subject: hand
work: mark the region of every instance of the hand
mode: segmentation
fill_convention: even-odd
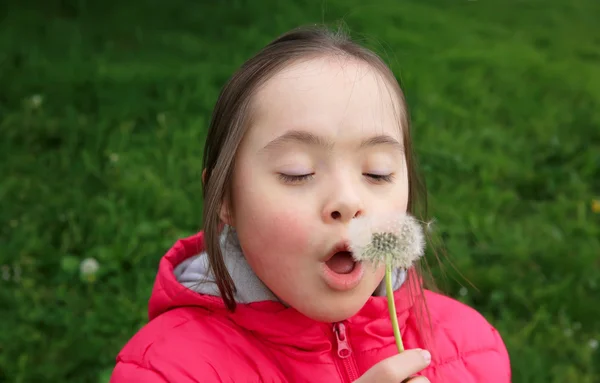
[[[402,382],[419,383],[425,383],[430,382],[426,377],[417,377],[410,379],[412,375],[422,370],[429,365],[431,358],[429,351],[418,349],[411,349],[390,357],[376,364],[358,379],[354,383],[370,383],[374,382],[381,383],[398,383]]]

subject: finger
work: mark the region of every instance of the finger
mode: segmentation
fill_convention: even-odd
[[[380,371],[375,372],[377,375],[383,377],[382,381],[396,382],[401,381],[422,370],[430,364],[431,356],[427,350],[417,349],[413,349],[411,350],[407,350],[399,354],[389,358],[379,363],[377,366]]]
[[[411,383],[430,383],[429,379],[421,376],[419,377],[410,378],[402,382]]]

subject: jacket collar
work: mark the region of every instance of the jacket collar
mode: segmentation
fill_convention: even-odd
[[[193,307],[226,317],[245,329],[259,335],[264,340],[300,349],[320,352],[325,359],[331,348],[331,341],[334,337],[331,324],[314,321],[292,308],[284,305],[251,273],[241,254],[234,251],[236,246],[235,237],[231,243],[224,237],[221,243],[226,255],[226,264],[236,284],[238,292],[236,296],[237,304],[235,312],[228,311],[208,270],[204,250],[204,233],[200,232],[190,237],[177,241],[161,260],[149,304],[149,318],[152,319],[167,311],[180,307]],[[358,313],[345,321],[349,327],[353,327],[354,337],[362,337],[375,348],[394,341],[389,316],[385,290],[378,289],[379,294],[370,297]],[[398,273],[396,279],[397,288],[394,295],[400,330],[403,331],[411,309],[417,300],[421,299],[420,290],[420,281],[412,270],[407,274]],[[241,292],[249,288],[247,293]],[[196,268],[190,268],[193,264]]]

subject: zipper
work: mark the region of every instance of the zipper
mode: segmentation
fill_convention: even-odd
[[[359,378],[358,368],[349,343],[346,328],[343,322],[338,322],[333,325],[333,329],[336,339],[338,361],[341,361],[341,367],[346,373],[349,382],[353,382]]]

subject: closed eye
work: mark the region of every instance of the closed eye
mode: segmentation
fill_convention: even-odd
[[[392,174],[383,175],[377,174],[368,173],[364,173],[363,175],[369,178],[371,182],[378,183],[387,182],[385,183],[390,183],[394,180],[394,175]]]
[[[299,175],[291,175],[283,173],[278,174],[279,179],[285,183],[292,184],[296,184],[311,180],[314,176],[314,173],[305,174]],[[383,182],[388,183],[392,182],[394,178],[393,174],[382,175],[380,174],[364,173],[363,175],[369,178],[370,182],[377,183],[381,183]]]
[[[314,173],[305,174],[301,175],[292,175],[281,173],[278,174],[279,179],[285,183],[291,184],[295,184],[303,182],[312,179],[314,175]]]

